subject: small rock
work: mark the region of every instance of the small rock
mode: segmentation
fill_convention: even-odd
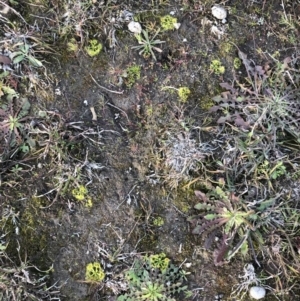
[[[188,268],[190,268],[192,265],[192,263],[185,263],[185,267]]]
[[[250,297],[251,297],[256,300],[259,300],[265,297],[266,293],[266,290],[262,287],[256,286],[254,286],[250,288],[249,293]]]
[[[227,13],[226,9],[223,6],[216,4],[211,8],[212,14],[213,16],[218,19],[226,22]]]
[[[181,23],[175,23],[173,24],[175,29],[179,29],[181,25]]]
[[[140,34],[142,32],[142,28],[139,22],[132,21],[128,23],[128,29],[132,32],[136,34]]]

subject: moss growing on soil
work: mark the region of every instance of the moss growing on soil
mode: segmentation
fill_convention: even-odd
[[[67,49],[68,51],[76,53],[77,52],[79,47],[78,48],[78,44],[77,42],[73,37],[67,44]]]
[[[164,226],[164,219],[163,218],[159,216],[160,217],[156,217],[153,221],[153,225],[157,226],[158,227],[162,226],[163,224]]]
[[[176,207],[177,208],[184,213],[186,213],[190,211],[194,204],[190,201],[194,198],[194,189],[193,191],[192,187],[186,186],[186,183],[180,183],[180,185],[178,187],[176,195],[173,196],[173,202]]]
[[[93,263],[89,263],[86,267],[85,280],[89,282],[98,282],[102,281],[105,277],[105,275],[104,271],[99,262],[94,262]]]
[[[172,30],[175,28],[175,24],[177,23],[177,19],[169,15],[165,15],[165,16],[160,17],[160,24],[163,30],[163,31]]]
[[[151,255],[149,256],[149,260],[152,267],[156,268],[162,271],[166,270],[169,265],[171,259],[167,258],[165,253],[159,253],[161,254],[157,254]]]
[[[79,201],[83,201],[84,200],[87,193],[88,192],[86,187],[82,185],[79,186],[79,187],[72,190],[72,194],[75,199]]]
[[[72,194],[75,199],[81,202],[83,202],[85,207],[90,208],[94,205],[93,204],[91,197],[88,196],[88,191],[86,187],[82,185],[80,185],[80,186],[76,188],[71,191]]]
[[[125,73],[123,76],[125,79],[125,83],[128,88],[131,88],[138,79],[139,81],[141,74],[141,68],[139,65],[135,65],[135,64],[126,69]]]
[[[234,59],[233,64],[235,69],[239,69],[240,68],[242,63],[240,59],[237,57],[235,58]]]
[[[29,258],[30,261],[34,261],[35,265],[41,269],[48,269],[50,264],[47,254],[48,240],[50,236],[49,229],[46,223],[46,219],[41,218],[41,211],[40,207],[45,205],[46,199],[33,197],[35,198],[30,199],[24,211],[20,216],[19,222],[20,230],[20,243],[22,247],[20,249],[20,254],[21,258]],[[14,255],[15,251],[11,250],[15,248],[16,241],[12,240],[8,248]]]
[[[209,68],[214,74],[219,75],[224,74],[225,72],[225,68],[222,64],[220,60],[216,59],[211,61],[210,68]]]
[[[86,48],[85,46],[85,50],[89,56],[93,57],[99,54],[101,51],[103,47],[102,44],[95,39],[93,39],[89,41],[89,44]]]
[[[180,87],[178,90],[178,95],[181,102],[185,103],[187,101],[189,96],[190,96],[191,92],[191,90],[187,87]]]
[[[201,98],[199,102],[200,102],[200,106],[203,110],[207,111],[216,104],[214,102],[212,99],[213,98],[208,95],[206,96]]]
[[[219,46],[219,53],[221,58],[226,57],[231,54],[234,49],[234,48],[233,44],[227,41],[223,41]]]

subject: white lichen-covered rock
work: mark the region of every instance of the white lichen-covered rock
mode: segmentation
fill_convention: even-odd
[[[249,293],[250,297],[251,297],[256,300],[259,300],[265,297],[266,293],[266,292],[265,288],[258,286],[254,286],[250,288]]]
[[[140,34],[142,32],[142,28],[139,22],[132,21],[128,23],[128,29],[132,32],[136,34]]]
[[[227,15],[227,11],[226,10],[223,6],[216,4],[211,8],[212,14],[215,18],[216,18],[220,20],[226,20]]]

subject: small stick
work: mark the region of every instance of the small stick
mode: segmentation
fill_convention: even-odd
[[[119,108],[114,105],[112,105],[112,104],[108,102],[107,105],[108,105],[114,108],[120,110],[123,114],[124,112],[124,114],[126,117],[128,121],[129,122],[130,122],[129,118],[125,111]]]
[[[112,93],[118,94],[122,94],[125,92],[123,91],[116,91],[110,90],[105,87],[101,86],[94,78],[91,74],[90,75],[92,79],[96,84],[98,87]]]
[[[93,106],[90,107],[90,108],[92,115],[92,121],[97,121],[97,116],[95,110]]]
[[[26,25],[28,25],[28,24],[25,19],[24,19],[20,13],[19,13],[14,9],[13,8],[2,1],[0,1],[0,4],[4,5],[6,9],[7,8],[10,9],[12,11],[25,22]],[[2,11],[4,10],[0,11],[3,13],[6,13]]]

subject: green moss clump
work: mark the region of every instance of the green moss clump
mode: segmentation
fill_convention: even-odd
[[[210,95],[206,96],[200,100],[200,105],[201,109],[205,110],[206,111],[213,107],[215,104],[211,97],[209,96]]]
[[[217,60],[212,60],[211,64],[210,65],[210,71],[211,71],[217,75],[220,75],[225,73],[225,67],[222,65],[221,61],[220,61],[216,59]]]
[[[91,282],[99,282],[103,280],[105,276],[104,270],[102,268],[99,262],[94,262],[93,263],[89,263],[86,267],[85,280]]]
[[[87,193],[88,192],[86,187],[82,185],[79,186],[79,187],[72,190],[72,194],[75,199],[79,201],[83,201],[84,200]]]
[[[100,43],[95,39],[93,39],[89,41],[89,44],[86,48],[85,46],[85,50],[89,56],[93,57],[99,54],[101,51],[103,47],[101,43]]]
[[[159,216],[160,217],[155,218],[153,221],[153,225],[160,227],[160,226],[164,225],[164,219],[163,218]]]
[[[125,83],[127,87],[131,88],[136,81],[140,79],[141,71],[141,67],[138,65],[133,65],[129,67],[128,67],[125,72],[124,76],[125,78]]]
[[[233,44],[229,42],[224,42],[220,44],[219,49],[220,56],[223,57],[230,53],[231,51],[232,53],[233,48]]]
[[[186,102],[188,98],[191,93],[190,89],[187,87],[180,87],[178,90],[178,95],[180,99],[181,102]]]
[[[76,200],[81,201],[79,202],[85,201],[85,207],[91,208],[93,205],[92,199],[88,196],[88,191],[86,187],[82,185],[80,185],[80,186],[72,190],[71,192],[73,196]]]
[[[75,52],[75,54],[78,50],[78,45],[75,39],[73,37],[67,44],[67,50],[70,52]]]
[[[168,268],[170,261],[170,259],[166,257],[165,253],[159,253],[161,254],[150,255],[149,258],[150,263],[153,268],[157,268],[162,271],[164,271]]]
[[[176,22],[177,24],[177,19],[169,15],[165,15],[165,16],[160,17],[160,24],[163,30],[165,31],[169,30],[173,30],[175,27]]]
[[[235,69],[239,69],[240,68],[242,63],[240,59],[237,57],[235,58],[234,59],[233,64]]]

